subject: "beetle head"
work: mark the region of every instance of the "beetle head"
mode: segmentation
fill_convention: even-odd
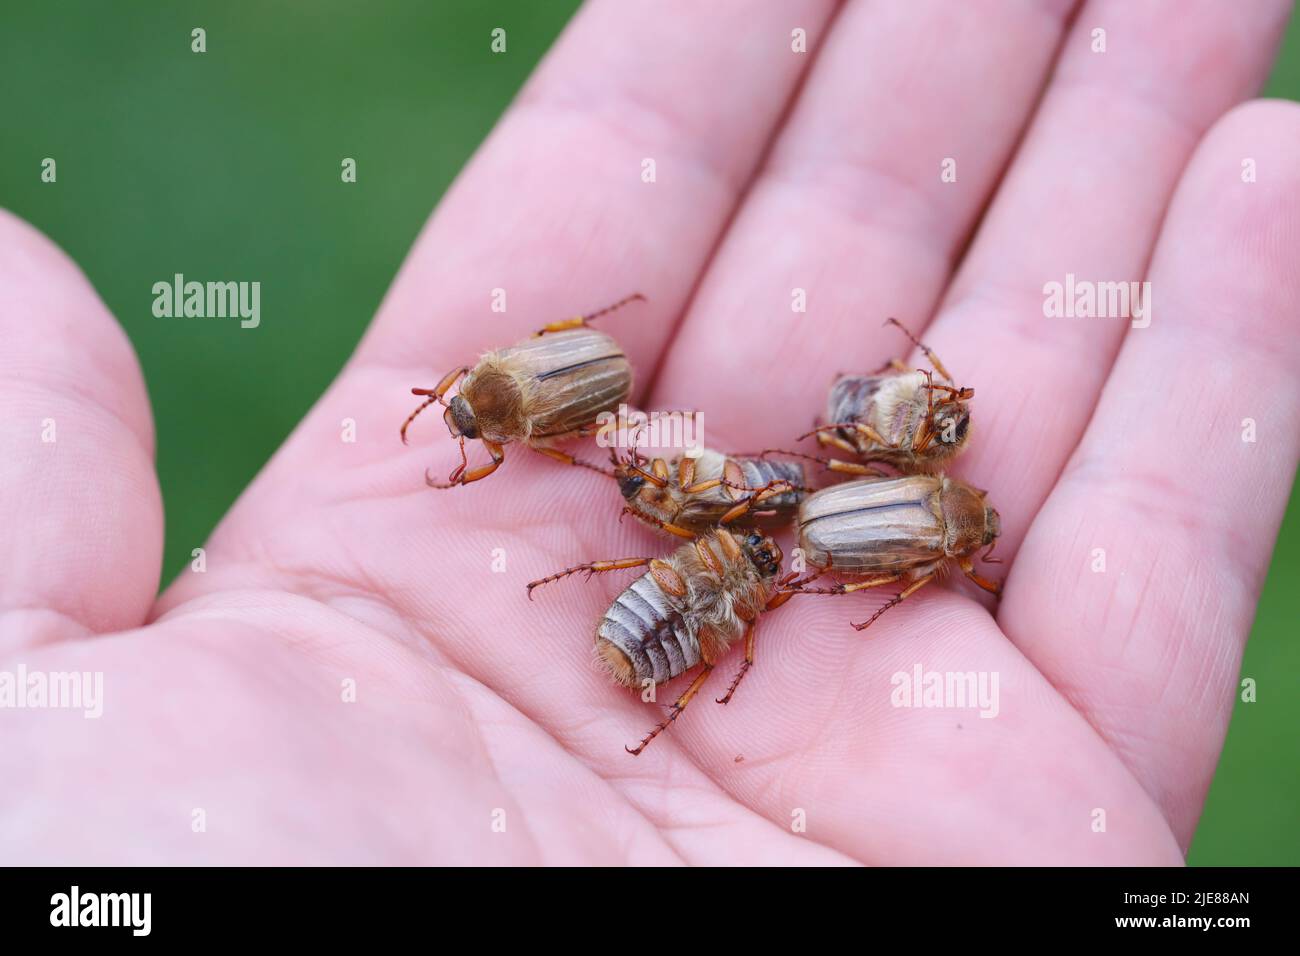
[[[985,505],[985,532],[983,540],[983,545],[991,545],[1000,535],[1001,531],[999,514],[992,506]]]
[[[617,478],[618,479],[620,491],[624,498],[630,501],[636,497],[645,484],[645,478],[636,472],[626,471]]]
[[[772,537],[756,532],[750,532],[743,540],[743,549],[762,577],[774,577],[779,573],[783,556],[782,550]]]
[[[444,414],[444,419],[453,437],[463,437],[469,439],[475,439],[479,437],[479,431],[474,412],[468,402],[462,395],[458,394],[451,399]]]
[[[971,417],[969,406],[963,399],[946,398],[942,401],[937,401],[929,421],[929,428],[933,434],[932,448],[953,455],[963,448],[969,432]]]

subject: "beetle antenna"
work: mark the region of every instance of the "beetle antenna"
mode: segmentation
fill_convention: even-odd
[[[448,482],[444,483],[433,480],[427,469],[425,476],[426,484],[431,487],[441,489],[449,489],[462,483],[461,479],[467,469],[468,461],[464,436],[459,436],[459,445],[461,457],[461,462],[449,476]]]
[[[611,313],[633,302],[638,301],[644,302],[647,301],[645,296],[640,293],[634,293],[614,303],[581,317],[584,324],[597,318]]]
[[[407,444],[407,429],[417,416],[429,406],[436,403],[442,403],[442,397],[433,390],[428,389],[412,388],[412,394],[429,396],[407,418],[401,427],[400,433],[403,444]]]
[[[403,424],[401,430],[401,437],[404,444],[407,442],[406,435],[407,428],[416,417],[426,408],[435,402],[448,407],[444,397],[447,391],[463,376],[467,374],[470,370],[466,365],[449,372],[433,389],[415,387],[411,389],[412,394],[418,396],[428,396],[426,400],[411,413]]]
[[[955,381],[932,350],[921,342],[896,318],[891,317],[885,320],[885,325],[892,325],[898,328],[926,357],[936,371],[945,379],[950,382]]]

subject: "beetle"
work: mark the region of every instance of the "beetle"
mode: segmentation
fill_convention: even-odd
[[[982,577],[974,568],[974,554],[985,547],[984,560],[997,561],[990,556],[1001,529],[999,513],[986,502],[987,493],[943,474],[857,480],[825,488],[808,497],[800,506],[797,520],[799,545],[809,566],[859,579],[852,583],[820,588],[799,588],[803,593],[842,594],[903,582],[904,588],[865,622],[853,626],[862,631],[891,608],[946,572],[954,562],[975,585],[997,596],[1002,584]]]
[[[755,621],[759,614],[777,608],[814,577],[780,576],[782,551],[774,539],[755,530],[745,534],[717,527],[683,544],[666,558],[636,557],[580,564],[527,584],[530,599],[535,588],[577,573],[593,574],[644,567],[649,569],[625,589],[605,612],[595,631],[595,652],[600,665],[615,682],[629,688],[659,686],[697,667],[701,670],[670,708],[668,716],[651,730],[636,748],[626,748],[634,757],[679,717],[733,643],[745,640],[745,659],[725,695],[716,701],[726,705],[754,661]]]
[[[931,473],[941,469],[967,446],[971,419],[968,401],[974,397],[974,388],[957,386],[939,358],[893,317],[885,321],[901,330],[928,359],[934,370],[910,369],[900,360],[894,359],[872,375],[840,375],[829,390],[826,414],[829,424],[820,425],[799,439],[815,436],[820,444],[838,449],[861,460],[887,463],[906,473]],[[832,466],[834,470],[848,471],[838,460]],[[934,382],[936,372],[944,381]]]
[[[426,473],[426,483],[435,488],[449,488],[481,480],[494,472],[504,460],[504,445],[517,442],[567,464],[582,465],[580,461],[552,446],[561,440],[595,434],[601,414],[618,408],[631,394],[633,375],[631,365],[619,344],[610,336],[588,326],[591,321],[645,296],[634,294],[596,312],[547,324],[531,337],[510,347],[486,352],[475,366],[454,369],[432,388],[412,388],[412,394],[426,397],[401,426],[401,440],[406,444],[408,427],[424,409],[435,403],[444,405],[444,420],[452,436],[460,442],[461,462],[445,483],[435,481]],[[466,440],[480,440],[492,459],[490,463],[467,471]],[[448,401],[445,397],[459,379],[458,393]]]
[[[811,491],[804,466],[796,462],[770,461],[760,456],[733,456],[705,448],[695,455],[682,454],[670,460],[658,457],[646,460],[635,447],[622,458],[611,448],[612,471],[626,504],[623,514],[630,514],[650,525],[678,537],[693,538],[713,526],[735,524],[743,527],[778,528],[791,522],[803,497]]]

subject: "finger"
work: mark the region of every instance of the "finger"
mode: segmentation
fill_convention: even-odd
[[[1000,619],[1028,656],[1079,706],[1160,804],[1186,848],[1215,767],[1231,711],[1241,655],[1300,454],[1300,387],[1296,379],[1300,297],[1300,107],[1259,101],[1230,112],[1207,136],[1180,184],[1156,249],[1149,277],[1160,305],[1153,323],[1129,335],[1086,434],[1026,540]],[[1243,162],[1256,163],[1258,181],[1243,183]]]
[[[794,440],[824,406],[826,388],[835,372],[876,366],[907,343],[881,325],[892,314],[912,324],[930,312],[949,276],[954,257],[990,193],[1044,82],[1071,3],[967,5],[961,3],[852,4],[843,10],[792,113],[707,274],[657,383],[655,406],[706,398],[706,424],[750,444]],[[947,159],[956,161],[956,181],[944,181]],[[762,383],[761,396],[739,387],[754,380]],[[762,404],[763,416],[752,415],[754,402]]]
[[[809,59],[790,50],[792,22],[817,35],[833,9],[828,0],[757,6],[739,1],[646,6],[598,0],[583,9],[431,218],[348,368],[228,516],[209,543],[209,573],[182,579],[177,595],[221,585],[221,569],[234,569],[236,558],[256,550],[268,527],[314,518],[325,501],[407,495],[400,508],[409,527],[437,506],[441,521],[481,521],[484,513],[512,514],[547,495],[537,487],[529,495],[507,494],[498,477],[434,500],[422,483],[426,466],[446,474],[458,456],[441,423],[433,420],[434,453],[402,449],[397,428],[412,406],[410,386],[428,386],[450,368],[473,362],[484,349],[509,344],[551,320],[590,310],[638,290],[650,298],[600,322],[625,346],[641,383],[648,381],[677,314]],[[534,464],[526,448],[507,446],[504,468],[524,481],[559,466]],[[354,422],[356,443],[340,442],[340,421]],[[506,312],[491,312],[494,289],[505,290]],[[655,160],[655,181],[642,181],[643,159]],[[361,527],[351,537],[372,540]]]
[[[584,6],[441,204],[418,241],[357,356],[358,363],[441,371],[472,359],[486,347],[507,343],[551,320],[590,310],[637,290],[649,296],[649,305],[601,323],[619,337],[647,382],[687,295],[811,57],[791,51],[791,26],[806,28],[815,39],[835,8],[832,0],[801,0],[794,4],[757,6],[736,0],[701,5],[684,0],[650,6],[600,0]],[[492,312],[494,289],[506,290],[506,313]]]
[[[1084,7],[1068,40],[1057,72],[1013,165],[999,191],[926,339],[963,384],[975,386],[973,438],[957,469],[1004,505],[1000,553],[1009,558],[1082,433],[1126,328],[1142,319],[1045,317],[1045,284],[1055,282],[1064,287],[1070,274],[1088,282],[1128,282],[1142,279],[1170,195],[1200,135],[1230,106],[1252,94],[1264,80],[1285,19],[1286,2],[1262,2],[1245,8],[1213,2],[1124,3],[1101,0]],[[1094,52],[1097,28],[1105,28],[1106,52]]]
[[[0,213],[0,413],[0,655],[33,645],[132,627],[142,622],[158,589],[162,543],[161,499],[153,467],[153,425],[137,360],[123,332],[71,261],[45,237],[12,215]]]
[[[1169,865],[1179,863],[1178,847],[1155,804],[1099,736],[998,630],[983,610],[959,596],[933,588],[924,599],[905,603],[862,634],[848,626],[880,602],[863,595],[825,598],[802,596],[762,619],[755,665],[728,706],[706,705],[677,722],[661,749],[640,756],[648,774],[674,777],[691,763],[706,768],[736,799],[779,825],[803,824],[805,837],[873,865]],[[722,665],[734,672],[740,656],[732,653]]]

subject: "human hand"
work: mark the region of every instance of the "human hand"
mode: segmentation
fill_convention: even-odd
[[[0,834],[13,862],[1178,863],[1192,835],[1230,716],[1238,664],[1298,458],[1295,315],[1300,314],[1300,113],[1292,103],[1238,104],[1263,81],[1288,4],[1090,3],[1070,26],[1071,4],[863,4],[826,2],[633,5],[597,0],[584,9],[430,220],[356,355],[207,542],[205,574],[185,572],[156,600],[163,527],[147,395],[126,339],[71,264],[27,226],[0,219],[0,315],[4,336],[0,670],[103,672],[103,717],[47,709],[5,712]],[[798,598],[760,620],[756,665],[725,709],[705,694],[638,759],[624,753],[662,713],[612,685],[590,662],[593,627],[625,580],[564,581],[527,602],[523,582],[586,559],[665,553],[676,544],[617,517],[622,502],[611,482],[513,447],[490,479],[446,492],[425,488],[423,470],[450,471],[459,456],[435,417],[398,443],[410,389],[544,324],[639,290],[651,300],[604,322],[634,359],[643,407],[701,408],[710,445],[739,451],[789,443],[820,410],[834,372],[873,368],[900,347],[884,316],[903,318],[975,393],[973,446],[953,471],[988,492],[1002,516],[1005,594],[996,608],[962,582],[929,589],[856,634],[868,597]],[[1155,314],[1146,329],[1120,319],[1044,318],[1043,285],[1070,274],[1095,281],[1151,280]],[[892,707],[891,674],[924,671],[998,674],[1000,713]],[[508,287],[508,313],[487,310],[495,287]],[[806,29],[810,53],[791,52],[793,28]],[[1092,28],[1107,29],[1109,52],[1092,52]],[[808,313],[791,312],[793,289],[807,290]],[[42,420],[57,421],[57,442],[39,442]],[[356,443],[340,441],[342,419],[357,421]],[[957,159],[956,182],[940,181],[944,158]],[[1242,419],[1255,420],[1259,441],[1241,441]],[[1258,181],[1242,182],[1242,159],[1256,161]]]

